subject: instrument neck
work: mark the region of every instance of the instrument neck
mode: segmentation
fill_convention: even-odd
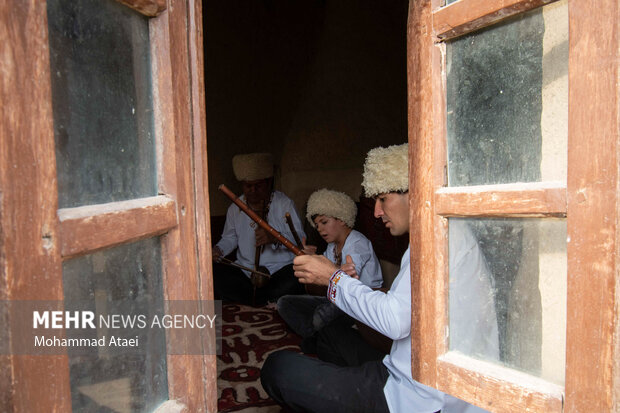
[[[262,200],[260,203],[260,209],[255,209],[255,205],[248,204],[251,209],[259,215],[261,219],[266,220],[274,193],[272,191],[268,201]],[[263,250],[263,245],[259,246],[256,246],[255,253],[255,269],[258,269],[260,265],[260,257]]]

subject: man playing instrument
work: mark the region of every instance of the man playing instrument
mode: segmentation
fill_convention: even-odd
[[[227,211],[225,224],[221,239],[213,249],[214,267],[214,288],[216,298],[239,303],[259,306],[269,302],[273,302],[283,295],[304,293],[304,289],[293,275],[292,263],[294,255],[265,230],[259,226],[233,203]],[[268,153],[237,154],[233,159],[233,171],[237,179],[242,182],[243,195],[239,198],[261,218],[288,239],[293,238],[284,215],[290,214],[295,229],[301,236],[305,235],[293,201],[281,192],[273,190],[273,176],[274,168],[272,155]],[[237,248],[235,266],[223,264],[224,257]],[[248,269],[256,270],[255,274]],[[262,274],[269,274],[268,278]]]
[[[279,351],[271,354],[264,363],[261,373],[261,383],[271,398],[294,411],[323,412],[415,412],[419,413],[448,412],[474,412],[483,410],[415,381],[411,372],[412,349],[411,344],[411,291],[410,252],[408,247],[402,258],[399,272],[388,292],[375,291],[337,267],[324,256],[304,255],[296,257],[294,261],[295,274],[301,282],[328,286],[327,298],[346,313],[394,340],[390,352],[381,360],[362,360],[343,366],[289,351]],[[369,152],[364,167],[363,185],[366,195],[375,198],[374,215],[381,219],[393,236],[409,233],[408,165],[408,145],[404,144],[383,148],[375,148]],[[340,351],[351,352],[360,344],[349,340]],[[482,317],[487,321],[495,317]],[[473,331],[474,336],[481,331]]]

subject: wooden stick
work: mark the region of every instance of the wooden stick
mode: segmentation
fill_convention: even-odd
[[[263,220],[223,184],[217,188],[222,192],[245,213],[254,221],[274,237],[288,249],[297,256],[304,255],[303,251],[297,247],[280,233]]]
[[[291,232],[296,243],[299,248],[303,248],[303,244],[296,230],[295,229],[290,213],[287,212],[285,215],[285,218]]]
[[[228,259],[224,257],[220,257],[220,259],[215,261],[222,264],[231,266],[235,267],[254,273],[267,277],[271,277],[271,275],[263,272],[257,271],[253,269],[239,264]]]

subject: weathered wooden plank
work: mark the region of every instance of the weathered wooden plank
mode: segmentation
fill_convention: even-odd
[[[440,326],[435,313],[434,301],[436,296],[434,251],[433,202],[434,187],[433,162],[433,140],[427,138],[433,130],[433,114],[432,77],[432,58],[431,49],[433,42],[430,31],[431,0],[410,1],[407,34],[408,43],[407,64],[408,90],[409,177],[410,217],[409,225],[410,229],[412,298],[415,305],[412,305],[412,372],[414,379],[433,386],[436,380],[435,360],[437,356],[435,342]]]
[[[435,193],[436,213],[443,216],[464,216],[512,217],[517,216],[540,217],[562,217],[566,215],[566,187],[563,183],[555,182],[543,182],[541,183],[526,183],[474,186],[464,187],[447,187],[438,189]]]
[[[617,0],[569,0],[569,81],[568,182],[567,232],[569,241],[567,245],[568,266],[567,317],[566,412],[601,411],[620,411],[619,320],[619,218],[619,176],[620,124],[619,79],[620,45],[619,36],[620,6]]]
[[[176,200],[179,211],[179,225],[164,237],[162,245],[162,259],[164,270],[164,295],[167,300],[200,300],[198,272],[198,259],[196,221],[196,205],[192,147],[193,131],[192,83],[190,77],[190,54],[188,40],[190,34],[188,1],[180,0],[170,0],[168,10],[152,22],[153,51],[162,53],[154,64],[158,91],[154,94],[160,117],[159,131],[163,132],[161,149],[158,153],[160,169],[160,191],[170,195]],[[202,412],[206,410],[204,382],[204,360],[202,355],[181,355],[168,355],[168,378],[170,399],[182,400],[189,411]],[[179,282],[179,274],[183,274],[183,282]]]
[[[40,1],[26,0],[17,2],[0,2],[0,118],[0,300],[62,300],[62,277],[60,255],[58,254],[56,170],[54,143],[46,4]],[[8,412],[70,411],[71,405],[67,356],[33,356],[21,355],[0,357],[0,411]],[[8,314],[1,314],[4,338],[10,334]]]
[[[203,33],[202,2],[198,0],[189,0],[189,40],[190,62],[190,77],[192,86],[193,146],[196,207],[195,214],[198,257],[199,283],[199,293],[203,301],[213,300],[213,282],[211,248],[210,209],[208,181],[205,91],[204,78]],[[213,344],[212,348],[206,349],[203,358],[204,391],[207,411],[216,411],[218,398],[217,385],[217,363],[215,347],[216,338],[210,328],[203,333],[212,335],[204,338],[208,342]]]
[[[116,0],[116,1],[129,7],[148,17],[155,17],[159,15],[166,10],[166,0]]]
[[[433,29],[435,36],[439,39],[444,40],[456,37],[496,23],[511,16],[539,7],[558,0],[462,0],[438,9],[433,14]]]
[[[433,46],[431,52],[432,61],[431,66],[432,73],[433,125],[433,189],[441,188],[447,180],[447,138],[446,106],[447,99],[445,69],[445,56],[446,44],[438,43]],[[428,315],[435,319],[438,326],[436,329],[434,338],[435,354],[439,355],[446,353],[447,341],[445,335],[445,327],[448,323],[448,288],[449,284],[448,269],[448,231],[447,220],[437,213],[437,207],[435,198],[433,226],[434,230],[434,255],[436,276],[433,283],[435,298],[433,304],[434,313]]]
[[[60,225],[61,247],[61,254],[65,259],[116,246],[124,243],[131,242],[165,233],[177,225],[177,219],[176,202],[167,196],[157,196],[117,202],[79,207],[59,209],[58,214]]]
[[[545,381],[521,372],[494,364],[472,359],[463,355],[451,352],[444,355],[438,361],[438,379],[440,387],[447,393],[457,395],[471,403],[493,412],[523,412],[558,413],[562,412],[563,392],[563,387]],[[487,396],[493,394],[492,399]]]

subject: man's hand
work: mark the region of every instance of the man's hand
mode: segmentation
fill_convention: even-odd
[[[256,247],[261,246],[266,244],[273,243],[275,242],[275,238],[264,229],[261,227],[259,227],[255,229],[255,235]]]
[[[302,237],[302,251],[307,255],[315,255],[317,250],[317,247],[312,245],[307,245],[306,242],[306,238],[304,237]]]
[[[219,262],[223,254],[222,250],[219,247],[215,246],[212,250],[212,257],[213,261],[218,262]]]
[[[359,275],[356,270],[355,265],[350,255],[346,255],[346,261],[345,263],[341,265],[340,269],[346,273],[351,277],[354,278],[359,279]]]
[[[293,262],[294,266],[295,276],[298,277],[300,283],[322,285],[327,286],[332,275],[338,268],[327,258],[321,255],[302,255],[296,257]]]

